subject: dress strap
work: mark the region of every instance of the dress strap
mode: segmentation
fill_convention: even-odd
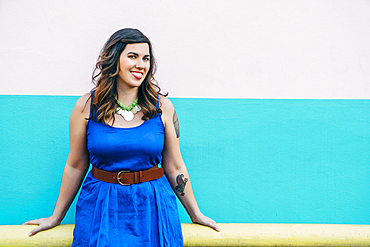
[[[93,98],[95,90],[93,91],[91,91],[91,93],[90,100],[91,100],[90,104],[90,108],[89,119],[91,119],[95,118],[95,115],[93,109]]]
[[[155,107],[158,108],[159,106],[159,95],[160,95],[158,91],[157,93],[157,102]]]

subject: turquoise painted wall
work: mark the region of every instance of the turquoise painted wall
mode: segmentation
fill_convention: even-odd
[[[284,223],[347,223],[370,224],[370,165],[370,100],[282,100],[260,99],[195,99],[173,98],[180,122],[182,152],[190,174],[198,203],[204,213],[221,222]],[[22,96],[0,95],[0,158],[0,224],[20,224],[29,219],[49,216],[52,212],[57,198],[63,169],[69,148],[68,131],[68,119],[77,97],[71,96]],[[63,223],[74,223],[74,206],[73,204]],[[181,222],[190,222],[185,211],[179,204]]]

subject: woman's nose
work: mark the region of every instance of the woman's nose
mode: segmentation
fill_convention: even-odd
[[[135,67],[138,68],[143,69],[145,66],[144,62],[140,60],[139,59],[136,63]]]

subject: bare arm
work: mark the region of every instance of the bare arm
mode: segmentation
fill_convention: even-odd
[[[194,196],[189,175],[181,154],[180,147],[180,136],[179,123],[176,112],[171,102],[166,97],[161,97],[160,100],[162,104],[162,116],[165,126],[165,143],[163,153],[163,158],[162,165],[165,171],[165,173],[171,185],[177,196],[185,208],[190,217],[192,222],[201,224],[212,228],[217,231],[221,229],[217,226],[215,221],[203,215],[200,210]]]
[[[89,94],[86,94],[79,99],[73,109],[70,118],[69,126],[70,136],[70,149],[63,173],[61,185],[59,194],[53,214],[50,217],[27,221],[23,224],[32,225],[40,225],[33,230],[29,233],[30,237],[40,231],[49,229],[60,224],[74,199],[80,187],[89,166],[89,157],[86,145],[86,118],[88,117],[89,113],[90,104],[85,102],[89,99]]]

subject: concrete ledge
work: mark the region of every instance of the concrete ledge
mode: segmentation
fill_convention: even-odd
[[[306,224],[218,224],[222,230],[221,232],[216,232],[209,228],[194,224],[182,224],[184,239],[184,246],[339,246],[370,246],[370,225],[344,225]],[[28,237],[28,232],[37,226],[9,225],[4,225],[0,226],[0,246],[71,246],[74,225],[70,225],[64,224],[47,231],[42,232],[32,237]]]
[[[335,225],[313,224],[218,224],[222,230],[220,233],[215,232],[199,225],[183,224],[184,246],[339,246],[370,246],[370,225]]]

